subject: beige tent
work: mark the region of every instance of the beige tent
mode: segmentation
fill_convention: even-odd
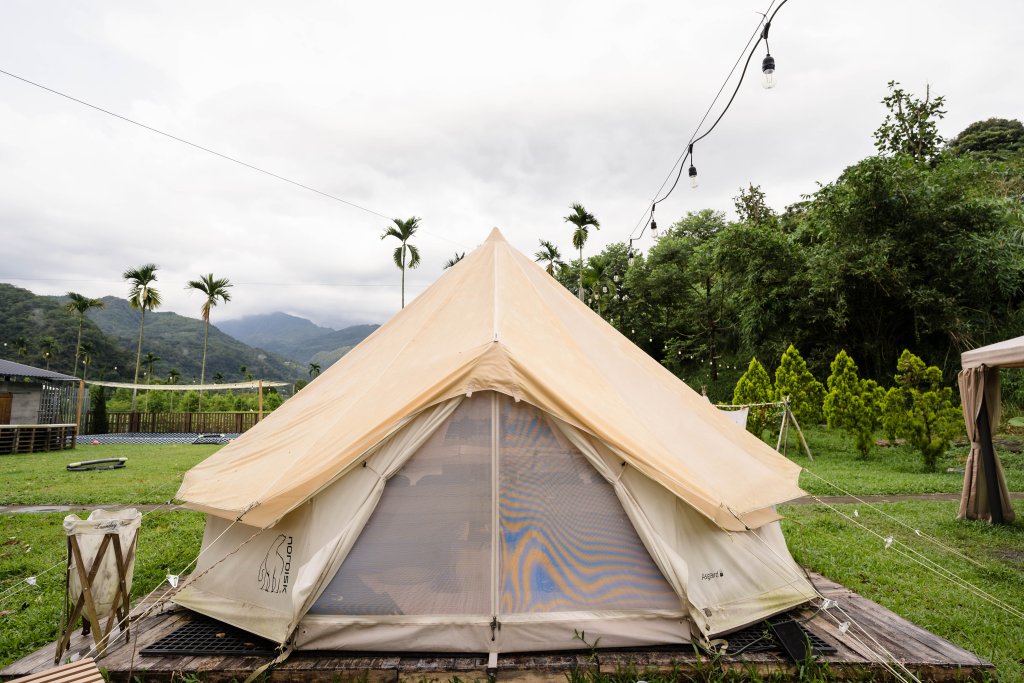
[[[981,519],[996,523],[1012,523],[1015,518],[1001,464],[994,451],[991,426],[999,423],[1001,405],[999,375],[999,368],[1024,368],[1024,337],[1019,337],[962,353],[962,370],[959,376],[962,404],[971,449],[966,466],[964,485],[958,517],[962,519]]]
[[[785,547],[774,506],[800,495],[797,466],[745,431],[612,328],[494,230],[485,242],[392,319],[257,426],[187,473],[177,497],[209,515],[196,577],[175,597],[178,603],[266,637],[305,649],[500,652],[582,648],[574,629],[608,647],[676,643],[728,632],[815,598],[815,592]]]

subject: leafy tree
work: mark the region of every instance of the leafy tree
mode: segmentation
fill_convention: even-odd
[[[766,403],[773,401],[773,391],[770,377],[765,369],[756,358],[752,358],[745,373],[739,379],[735,387],[732,399],[733,404],[742,405]],[[749,409],[747,424],[747,430],[759,437],[762,436],[772,417],[774,411],[771,406],[754,406]]]
[[[766,197],[760,186],[750,183],[747,189],[740,188],[739,193],[734,199],[734,206],[740,221],[754,226],[773,227],[777,225],[778,219],[775,213],[766,203]]]
[[[867,382],[859,378],[856,364],[846,351],[841,350],[831,364],[831,374],[827,380],[828,392],[824,399],[824,413],[829,427],[842,429],[854,437],[856,447],[862,459],[867,459],[873,444],[873,430],[877,422],[878,402],[877,385],[872,381]]]
[[[1015,119],[989,118],[989,119],[972,123],[949,142],[947,149],[955,155],[972,154],[994,158],[1003,158],[1024,152],[1024,123]]]
[[[294,382],[293,392],[296,393],[306,386],[308,384],[308,380],[301,379]]]
[[[214,384],[218,384],[223,382],[224,378],[223,374],[219,372],[218,372],[213,376]]]
[[[395,248],[393,255],[394,264],[402,271],[401,297],[401,305],[404,310],[405,272],[407,268],[413,269],[419,266],[420,256],[418,249],[409,242],[419,228],[420,218],[414,216],[404,220],[396,218],[392,220],[395,225],[387,227],[381,237],[382,240],[392,236],[400,241],[400,246]]]
[[[556,268],[562,268],[566,265],[562,262],[559,250],[551,241],[543,240],[539,240],[541,248],[535,254],[535,262],[547,262],[545,269],[549,275],[554,275]]]
[[[596,230],[600,228],[599,221],[579,203],[575,203],[570,206],[572,213],[564,217],[564,221],[572,223],[575,227],[572,237],[573,247],[579,250],[579,261],[578,294],[580,301],[584,299],[583,271],[584,267],[583,256],[583,248],[589,236],[589,228],[592,227]]]
[[[962,414],[951,404],[952,388],[942,385],[942,372],[937,366],[926,366],[925,362],[908,350],[904,350],[897,364],[896,385],[889,390],[886,395],[883,421],[888,432],[897,437],[902,437],[921,452],[926,470],[935,471],[938,458],[948,449],[952,439],[961,432]]]
[[[219,300],[226,304],[230,299],[230,293],[226,290],[233,286],[227,278],[214,278],[213,274],[209,273],[196,280],[189,281],[186,288],[201,292],[206,297],[201,307],[201,313],[204,323],[203,346],[203,353],[201,365],[199,401],[201,412],[202,398],[202,387],[205,382],[205,371],[207,355],[207,347],[211,308],[217,305]]]
[[[926,86],[925,98],[921,100],[903,90],[898,82],[890,81],[887,85],[889,93],[882,101],[888,110],[885,120],[875,132],[875,144],[880,154],[907,154],[918,162],[935,160],[940,154],[943,140],[938,132],[937,121],[943,118],[946,112],[943,108],[946,99],[941,95],[931,99],[930,86]]]
[[[133,383],[137,385],[141,359],[141,351],[144,333],[145,319],[145,314],[147,310],[153,311],[161,305],[160,293],[152,285],[157,280],[156,273],[159,267],[154,264],[146,264],[140,267],[126,270],[122,276],[130,285],[128,300],[130,307],[141,312],[141,317]],[[135,411],[137,390],[133,386],[131,410]]]
[[[777,401],[789,397],[791,408],[798,421],[805,424],[816,424],[822,421],[822,407],[825,396],[824,386],[815,379],[796,347],[791,344],[783,354],[775,375],[775,396]]]
[[[319,363],[311,362],[313,363],[309,363],[309,368],[308,373],[311,378],[315,378],[319,375],[321,371],[321,367]]]
[[[45,363],[47,370],[49,370],[51,361],[53,358],[60,350],[57,340],[51,336],[45,336],[40,339],[39,346],[40,354]]]
[[[446,270],[452,267],[462,260],[465,256],[465,252],[459,253],[455,252],[452,258],[448,259],[445,263],[442,269]]]
[[[80,352],[82,344],[82,331],[84,323],[85,315],[91,308],[101,308],[105,305],[102,300],[90,298],[75,292],[67,292],[66,296],[70,299],[64,307],[67,312],[71,314],[77,314],[79,318],[79,322],[75,352],[75,368],[72,376],[77,377],[78,362],[80,357]]]

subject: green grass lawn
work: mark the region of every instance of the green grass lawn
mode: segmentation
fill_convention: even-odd
[[[962,489],[964,477],[962,470],[969,451],[967,446],[953,447],[939,461],[935,472],[925,471],[920,453],[908,446],[874,447],[866,460],[859,459],[853,446],[852,438],[840,431],[817,426],[804,429],[814,460],[809,460],[801,447],[793,430],[790,431],[788,455],[808,471],[801,474],[800,485],[806,492],[817,495],[840,495],[841,491],[825,482],[831,482],[854,494],[959,493]],[[1010,491],[1024,491],[1024,453],[1013,453],[997,449]],[[946,472],[953,467],[958,472]],[[773,447],[776,440],[768,439]]]
[[[175,444],[171,445],[122,444],[116,445],[80,446],[73,450],[45,453],[0,456],[1,476],[0,505],[23,504],[37,505],[50,504],[134,504],[167,502],[175,495],[184,472],[220,448],[216,445]],[[66,464],[77,461],[117,457],[127,457],[127,465],[124,469],[78,472],[67,472]]]
[[[800,563],[840,583],[929,630],[994,662],[1003,681],[1024,681],[1024,622],[896,551],[885,547],[885,542],[823,505],[781,506],[784,533],[794,558]],[[1020,610],[1024,610],[1024,523],[1020,519],[1012,526],[994,527],[982,522],[965,522],[955,519],[958,502],[913,502],[875,505],[877,509],[912,527],[908,529],[869,507],[854,505],[834,506],[851,518],[857,510],[856,521],[884,537],[890,535],[969,583]],[[971,559],[939,547],[914,533],[916,529]]]
[[[797,560],[951,641],[995,662],[1001,681],[1024,681],[1024,624],[889,549],[878,539],[822,505],[783,506],[785,537]],[[184,471],[218,448],[213,446],[173,445],[90,446],[60,453],[0,457],[3,468],[0,504],[164,503],[174,495]],[[957,503],[915,501],[876,506],[912,527],[906,530],[867,506],[836,506],[848,515],[857,510],[857,521],[885,536],[890,533],[978,587],[1021,609],[1024,605],[1024,522],[1001,528],[955,520]],[[64,538],[61,514],[0,514],[0,667],[55,639],[63,588]],[[815,427],[806,432],[816,460],[797,454],[795,438],[788,451],[795,462],[857,494],[959,492],[963,474],[946,474],[944,469],[962,464],[967,449],[953,449],[940,463],[940,473],[923,472],[919,455],[907,447],[875,449],[867,461],[857,460],[850,440],[842,433]],[[141,598],[162,580],[165,574],[180,572],[199,552],[203,516],[189,512],[153,512],[144,518],[132,596]],[[65,472],[64,465],[77,459],[128,457],[125,470],[77,473]],[[1024,490],[1024,456],[1000,452],[1011,490]],[[929,544],[913,533],[913,528],[936,537],[982,566]],[[839,493],[805,473],[800,481],[806,490],[822,495]],[[39,575],[38,587],[27,587],[25,576]]]
[[[0,514],[0,645],[0,668],[56,640],[64,592],[64,569],[66,561],[65,533],[62,527],[63,513]],[[163,581],[167,573],[180,573],[199,552],[205,517],[199,513],[155,511],[144,516],[139,539],[132,591],[133,601],[142,598]],[[37,586],[30,586],[24,579],[30,576],[37,576]]]

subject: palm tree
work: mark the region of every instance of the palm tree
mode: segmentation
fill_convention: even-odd
[[[147,384],[151,386],[154,372],[155,363],[161,359],[151,352],[147,352],[141,363],[147,368]],[[148,412],[148,396],[149,392],[147,389],[145,411]]]
[[[140,367],[142,345],[144,333],[145,312],[159,307],[161,303],[160,294],[152,285],[156,280],[156,273],[158,266],[154,264],[146,264],[138,268],[126,270],[122,276],[130,285],[128,300],[130,307],[141,311],[140,333],[138,343],[133,384],[138,384],[138,375]],[[132,396],[131,410],[135,412],[137,388],[133,387]]]
[[[180,378],[180,372],[175,368],[171,368],[168,373],[168,383],[172,385],[176,384]],[[171,411],[174,412],[175,406],[175,394],[179,392],[171,392]]]
[[[83,373],[82,380],[85,381],[88,368],[93,359],[93,355],[95,350],[94,345],[90,342],[86,341],[81,343],[79,352],[81,357],[83,368]]]
[[[19,336],[14,339],[12,343],[15,351],[22,360],[27,359],[30,353],[30,345],[27,339],[23,336]]]
[[[394,237],[400,240],[401,244],[394,250],[393,257],[396,266],[402,270],[402,306],[404,310],[404,289],[406,268],[414,269],[420,264],[420,255],[417,248],[408,242],[415,234],[419,226],[420,218],[414,216],[405,220],[393,218],[394,225],[387,227],[381,237],[382,241],[388,237]]]
[[[75,355],[75,365],[73,376],[77,376],[78,363],[82,344],[81,340],[84,321],[84,317],[87,311],[93,308],[103,308],[105,305],[102,300],[89,298],[76,292],[67,292],[66,296],[70,299],[64,307],[67,312],[71,314],[77,314],[79,317],[79,323]]]
[[[46,336],[40,339],[40,353],[46,364],[46,369],[49,370],[51,361],[54,355],[60,351],[59,345],[54,337],[50,336]]]
[[[444,270],[448,269],[452,267],[462,260],[465,256],[465,252],[461,253],[455,252],[452,258],[451,258],[444,264],[443,268]]]
[[[573,233],[572,238],[573,246],[579,250],[579,280],[578,295],[581,301],[583,300],[583,248],[589,236],[589,226],[599,230],[600,225],[595,216],[587,211],[579,202],[571,205],[572,213],[563,219],[567,222],[572,223],[576,228]]]
[[[221,372],[217,372],[213,377],[214,383],[217,384],[222,383],[224,378],[223,379],[223,375]]]
[[[194,289],[204,294],[206,298],[201,308],[201,312],[204,323],[203,354],[202,358],[199,397],[199,412],[201,412],[202,396],[202,389],[205,379],[205,367],[207,355],[207,346],[210,315],[210,309],[218,304],[218,300],[227,303],[230,299],[230,295],[227,290],[232,285],[227,278],[221,278],[215,279],[212,272],[199,278],[188,282],[186,289]]]
[[[559,250],[552,242],[545,240],[538,240],[542,248],[535,253],[535,262],[547,262],[545,269],[548,274],[554,276],[555,267],[563,267],[564,263],[561,260],[561,256]]]
[[[320,374],[321,368],[320,364],[316,363],[309,363],[309,377],[314,378]]]

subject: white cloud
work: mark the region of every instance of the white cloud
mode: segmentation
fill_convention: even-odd
[[[421,215],[423,266],[409,275],[411,295],[435,280],[451,253],[471,250],[497,224],[518,247],[532,253],[540,237],[569,248],[569,232],[562,220],[572,201],[581,201],[603,221],[590,250],[627,237],[683,147],[767,3],[666,2],[619,4],[525,2],[510,4],[469,2],[417,3],[196,2],[107,4],[7,2],[0,25],[0,67],[391,216]],[[158,262],[166,309],[196,316],[198,305],[183,283],[209,270],[236,282],[232,301],[218,316],[285,310],[328,324],[383,320],[397,310],[399,274],[389,260],[393,245],[378,238],[387,221],[181,145],[0,75],[0,279],[44,293],[123,294],[120,271],[149,261]],[[918,94],[927,82],[947,97],[949,114],[941,129],[950,136],[978,118],[1019,116],[1023,99],[1007,57],[1019,51],[1018,27],[1024,8],[1012,1],[989,3],[983,10],[955,1],[887,3],[788,3],[778,14],[770,35],[781,84],[768,93],[757,85],[761,51],[730,113],[694,153],[702,184],[696,192],[684,186],[658,208],[662,223],[703,207],[730,211],[738,187],[759,183],[779,209],[873,151],[871,133],[884,116],[880,101],[891,78]]]

